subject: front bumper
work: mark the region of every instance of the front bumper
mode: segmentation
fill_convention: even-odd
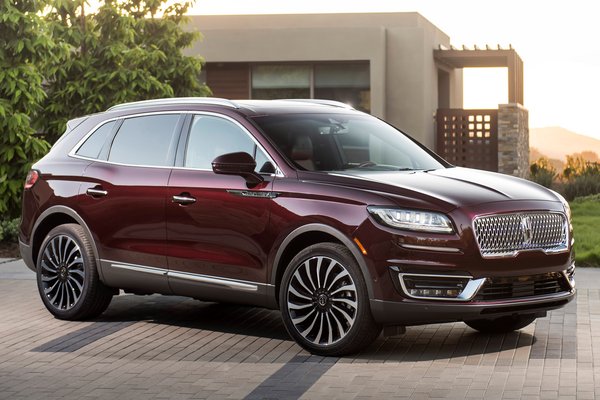
[[[575,298],[577,290],[573,289],[568,292],[563,292],[550,295],[500,301],[456,303],[458,302],[425,301],[408,299],[398,302],[373,299],[370,301],[371,311],[376,322],[383,325],[415,325],[483,319],[490,319],[513,314],[534,314],[539,317],[545,316],[547,311],[562,307]]]

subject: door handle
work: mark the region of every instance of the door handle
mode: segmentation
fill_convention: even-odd
[[[88,188],[86,192],[86,194],[92,197],[102,197],[107,195],[108,193],[109,192],[101,188]]]
[[[196,202],[196,198],[195,198],[188,193],[183,193],[179,195],[175,195],[172,197],[172,201],[181,205],[187,205],[192,204]]]

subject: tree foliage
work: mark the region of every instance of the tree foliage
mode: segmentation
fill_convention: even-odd
[[[548,188],[551,188],[554,180],[557,176],[557,172],[555,168],[551,165],[548,159],[544,157],[542,157],[530,165],[530,176],[531,180],[539,184]]]
[[[594,159],[595,153],[589,152],[577,153],[567,156],[567,162],[563,172],[563,177],[565,181],[564,191],[566,199],[571,200],[580,197],[592,195],[600,193],[600,164],[596,162],[587,161],[588,158]]]
[[[35,0],[0,0],[0,216],[17,216],[20,208],[19,201],[24,179],[32,163],[45,154],[49,147],[47,142],[34,135],[33,121],[37,118],[41,103],[45,96],[42,86],[43,76],[38,67],[47,60],[54,60],[59,52],[39,15],[43,3]]]
[[[56,40],[69,45],[69,51],[51,69],[53,73],[47,76],[47,98],[45,106],[45,132],[52,143],[63,133],[67,119],[105,110],[112,105],[124,102],[162,97],[207,95],[210,91],[198,80],[203,60],[199,57],[187,56],[181,52],[198,38],[199,33],[184,31],[182,25],[186,20],[185,14],[190,4],[186,2],[167,5],[167,0],[103,0],[96,11],[87,14],[85,1],[53,0],[47,17]]]
[[[206,95],[210,92],[200,81],[202,58],[184,55],[182,50],[192,45],[200,34],[183,30],[185,15],[190,3],[170,0],[102,0],[93,3],[99,7],[91,11],[86,0],[0,0],[0,219],[18,215],[23,182],[32,163],[44,155],[50,149],[47,140],[53,143],[63,132],[68,119],[104,110],[117,103],[161,97]],[[35,134],[36,130],[45,132],[44,138]]]

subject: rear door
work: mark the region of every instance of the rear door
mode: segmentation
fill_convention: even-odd
[[[103,276],[107,284],[144,292],[169,292],[166,276],[167,271],[165,210],[168,180],[174,161],[179,134],[184,117],[179,112],[128,117],[114,122],[114,126],[96,161],[89,166],[84,173],[84,183],[80,190],[80,209],[94,236],[101,259]]]
[[[182,152],[182,166],[174,168],[168,184],[167,225],[169,280],[173,292],[194,297],[201,298],[255,302],[265,291],[267,254],[272,245],[273,235],[269,228],[269,221],[273,198],[277,195],[272,190],[275,168],[272,162],[246,129],[233,119],[213,114],[193,114],[181,138],[188,137]],[[218,156],[235,152],[247,152],[256,159],[257,169],[266,181],[249,188],[243,177],[230,175],[217,175],[212,170],[211,161]]]

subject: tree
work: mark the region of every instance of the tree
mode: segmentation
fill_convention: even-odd
[[[575,154],[565,156],[567,161],[566,165],[563,171],[563,176],[568,179],[578,176],[582,175],[585,173],[588,164],[584,158],[578,153],[573,153]]]
[[[542,157],[530,165],[530,179],[535,182],[539,184],[548,188],[551,188],[554,181],[557,176],[556,169],[552,166],[547,158]]]
[[[38,68],[43,61],[55,58],[60,49],[55,46],[50,36],[46,25],[39,15],[43,3],[35,0],[0,0],[0,215],[11,218],[19,214],[21,193],[25,177],[32,163],[45,154],[49,147],[46,141],[34,135],[32,123],[40,109],[40,105],[45,96],[42,86],[43,77]]]
[[[200,81],[199,76],[202,64],[202,58],[183,55],[182,50],[192,44],[198,37],[198,32],[185,32],[182,25],[186,20],[185,14],[190,4],[186,2],[167,5],[167,0],[103,0],[96,12],[86,14],[85,1],[52,0],[52,8],[47,15],[57,39],[69,45],[70,51],[56,66],[53,73],[47,77],[48,84],[47,89],[48,97],[45,108],[46,131],[50,140],[55,141],[62,133],[68,119],[105,110],[112,105],[128,101],[177,96],[203,96],[209,94],[209,90]]]

